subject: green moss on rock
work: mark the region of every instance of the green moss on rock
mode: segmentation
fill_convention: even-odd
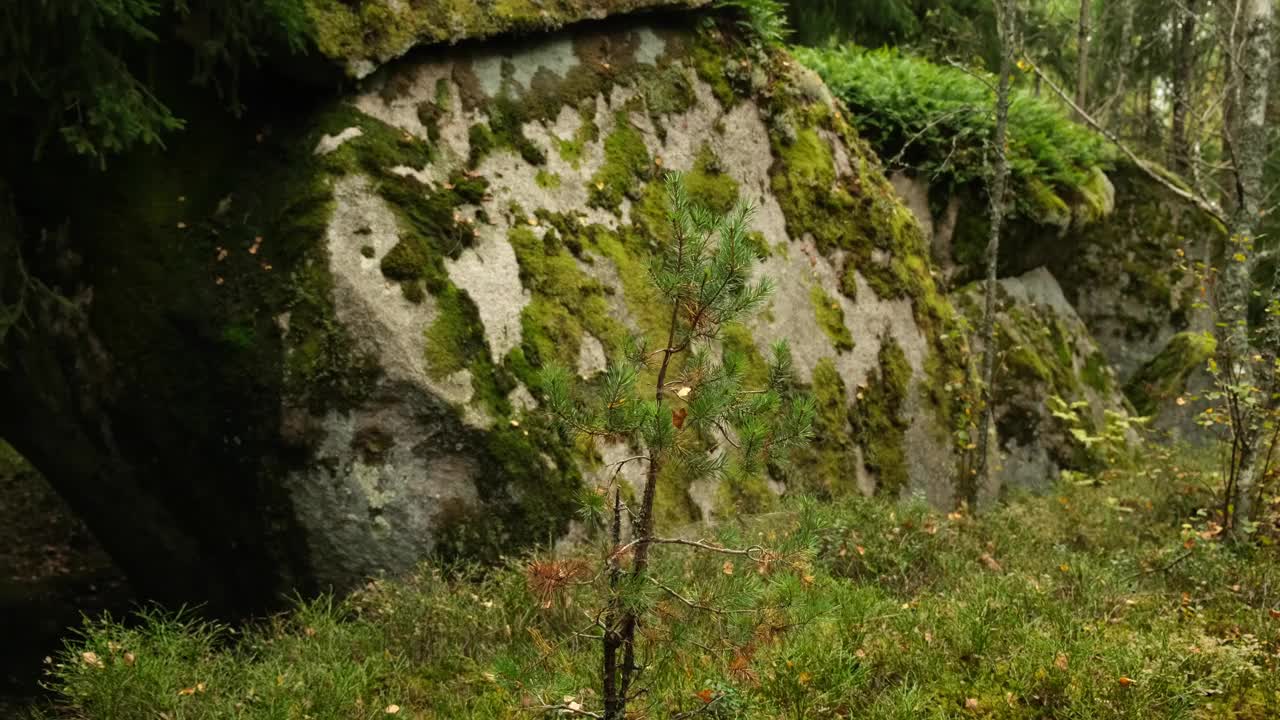
[[[525,136],[523,128],[528,111],[516,101],[504,95],[487,102],[485,106],[489,122],[472,125],[469,130],[470,155],[469,164],[474,168],[486,157],[498,149],[509,149],[517,153],[527,163],[537,166],[545,165],[546,152]]]
[[[571,254],[560,234],[554,229],[547,229],[541,238],[530,227],[517,227],[510,232],[509,239],[520,267],[521,282],[533,298],[522,314],[523,350],[526,361],[538,367],[553,362],[569,368],[576,365],[584,332],[589,332],[610,349],[619,348],[625,332],[611,314],[604,286],[587,275],[579,266],[580,261]]]
[[[1150,415],[1155,413],[1163,403],[1173,399],[1186,391],[1186,383],[1192,373],[1205,368],[1207,361],[1214,356],[1217,345],[1214,337],[1207,333],[1185,332],[1174,336],[1161,352],[1140,369],[1124,388],[1124,392],[1140,415]]]
[[[392,0],[365,0],[356,4],[338,0],[308,0],[305,4],[314,43],[321,56],[342,65],[350,75],[363,76],[380,64],[404,54],[412,47],[511,34],[548,32],[583,20],[664,7],[695,7],[707,4],[707,0],[561,0],[551,4],[534,0],[498,0],[479,4],[468,0],[423,0],[411,3],[397,3]]]
[[[811,493],[826,498],[840,497],[857,492],[857,470],[854,465],[860,438],[855,434],[846,386],[831,358],[822,358],[814,368],[810,390],[817,408],[814,423],[814,441],[809,445],[792,453],[791,466],[786,474],[789,491]]]
[[[848,352],[854,348],[854,340],[845,322],[844,312],[838,301],[827,293],[820,284],[815,283],[810,288],[810,299],[813,306],[818,324],[838,351]]]
[[[617,212],[624,197],[636,198],[642,181],[648,180],[652,175],[652,161],[642,135],[632,124],[625,113],[619,113],[616,118],[616,127],[606,138],[604,144],[604,163],[588,183],[588,205]]]
[[[684,175],[686,189],[690,198],[696,203],[718,214],[726,214],[739,199],[740,185],[727,173],[726,169],[709,144],[704,144],[700,149],[691,170]]]
[[[719,335],[724,355],[737,355],[743,362],[743,377],[745,385],[753,388],[764,387],[768,381],[768,366],[757,345],[752,333],[744,324],[734,322],[721,327]]]
[[[887,335],[881,339],[878,370],[869,377],[866,389],[860,389],[850,417],[864,454],[864,462],[877,478],[877,492],[892,496],[897,495],[908,486],[909,478],[906,460],[905,435],[909,422],[902,414],[909,390],[912,371],[900,346],[892,337]]]

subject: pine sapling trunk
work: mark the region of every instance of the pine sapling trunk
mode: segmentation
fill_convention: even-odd
[[[994,158],[990,189],[990,231],[986,252],[985,310],[981,332],[984,350],[982,365],[982,376],[984,399],[979,433],[977,471],[979,483],[971,485],[967,501],[974,502],[978,486],[989,486],[990,473],[989,460],[994,408],[994,370],[996,351],[995,325],[996,295],[1000,233],[1005,211],[1004,197],[1007,183],[1008,167],[1006,152],[1006,139],[1010,100],[1009,96],[1014,49],[1015,5],[1014,0],[1006,0],[1000,8],[1000,21],[1002,50],[996,101],[996,122],[994,142]]]
[[[609,629],[617,627],[616,636],[612,638],[608,628],[605,633],[605,720],[623,720],[632,682],[638,670],[635,663],[635,637],[638,618],[633,610],[621,608],[615,586],[614,598],[611,602],[609,614],[617,620],[617,624],[605,623]],[[650,451],[646,479],[637,525],[633,530],[636,541],[631,573],[634,578],[643,578],[647,570],[654,524],[654,508],[658,479],[662,465],[659,453]],[[678,349],[674,347],[679,319],[679,303],[673,302],[669,321],[668,334],[655,384],[655,400],[659,407],[663,406],[666,378],[671,362]],[[683,265],[685,238],[681,234],[677,239],[677,270]],[[615,519],[615,548],[619,546],[620,513]],[[620,649],[622,656],[620,668],[617,656]]]

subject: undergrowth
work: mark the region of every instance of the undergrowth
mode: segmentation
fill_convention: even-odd
[[[989,139],[993,136],[993,80],[987,72],[941,65],[891,49],[867,50],[852,45],[839,48],[817,49],[797,47],[792,50],[801,62],[815,70],[856,116],[856,126],[891,166],[908,168],[935,181],[957,186],[985,179]],[[1072,194],[1089,194],[1094,168],[1111,166],[1115,153],[1102,137],[1071,121],[1058,106],[1021,87],[1014,89],[1008,123],[1008,155],[1014,196],[1049,191],[1073,201]]]
[[[633,704],[639,718],[1274,718],[1280,711],[1280,564],[1272,547],[1229,546],[1196,510],[1211,504],[1208,472],[1166,451],[1150,451],[1145,466],[1062,483],[1047,497],[1017,497],[983,515],[941,514],[876,498],[826,503],[792,498],[779,513],[686,532],[733,548],[757,544],[770,550],[751,559],[669,548],[662,576],[682,578],[678,596],[659,591],[654,620],[642,630],[670,649],[642,659],[648,693]],[[584,613],[590,589],[563,581],[595,565],[571,556],[509,559],[499,570],[425,568],[410,578],[374,581],[345,601],[307,600],[282,616],[240,630],[153,611],[129,620],[93,619],[48,667],[55,703],[37,717],[113,720],[174,719],[531,718],[570,717],[574,708],[599,708],[599,644],[593,620]]]

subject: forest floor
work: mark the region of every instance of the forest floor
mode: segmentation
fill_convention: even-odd
[[[754,559],[671,546],[658,548],[657,573],[665,586],[633,594],[648,610],[642,636],[643,691],[632,703],[635,718],[1231,718],[1257,720],[1280,717],[1280,559],[1268,536],[1241,544],[1226,540],[1212,515],[1214,475],[1179,454],[1148,447],[1144,464],[1062,483],[1050,495],[1016,498],[976,517],[871,499],[789,501],[773,514],[686,533],[731,547],[762,545],[771,551]],[[49,669],[57,699],[36,717],[102,720],[209,719],[539,718],[588,717],[600,710],[598,618],[600,548],[574,556],[522,558],[494,571],[425,569],[414,577],[374,581],[343,603],[321,598],[253,627],[231,629],[187,617],[150,613],[127,625],[99,621]]]
[[[108,609],[128,608],[133,596],[127,582],[91,534],[43,479],[5,444],[0,442],[0,633],[0,718],[14,718],[18,707],[40,695],[39,681],[43,667],[42,658],[58,651],[67,632],[80,625],[82,614],[97,615]]]

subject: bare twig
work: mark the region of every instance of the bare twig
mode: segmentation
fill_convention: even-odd
[[[1024,59],[1032,71],[1044,82],[1073,110],[1090,126],[1115,146],[1141,170],[1176,196],[1194,205],[1220,222],[1227,225],[1227,217],[1219,206],[1198,192],[1190,192],[1180,187],[1166,178],[1152,167],[1150,162],[1140,157],[1113,133],[1106,128],[1080,107],[1030,59]]]
[[[573,707],[566,704],[560,704],[556,705],[546,705],[531,707],[531,710],[546,712],[558,712],[562,714],[579,717],[597,718],[602,720],[604,716],[602,714]]]
[[[758,612],[754,609],[721,609],[705,605],[685,597],[677,591],[656,579],[650,576],[650,582],[674,598],[678,600],[683,604],[691,608],[715,614],[752,614]]]
[[[705,542],[674,538],[666,538],[651,536],[646,538],[638,538],[619,548],[615,553],[620,555],[633,547],[645,542],[653,544],[669,544],[689,546],[717,553],[745,557],[755,562],[762,562],[766,549],[761,546],[752,546],[742,549],[727,548],[709,544]]]
[[[1147,575],[1166,572],[1187,559],[1194,553],[1194,548],[1183,553],[1165,565],[1153,568],[1144,569],[1127,577],[1126,580],[1133,579]]]

